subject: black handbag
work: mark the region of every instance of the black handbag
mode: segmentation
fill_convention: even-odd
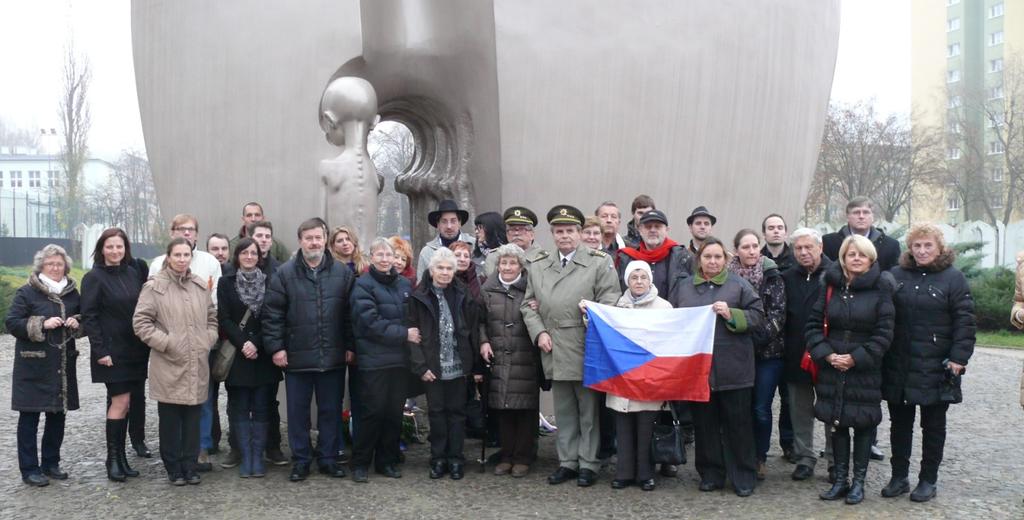
[[[214,350],[212,356],[210,363],[210,374],[214,381],[224,382],[227,378],[238,350],[228,339],[223,339]],[[251,310],[247,308],[238,327],[244,331],[246,325],[251,315]]]
[[[669,407],[672,417],[672,425],[656,424],[654,425],[651,443],[651,455],[654,463],[661,464],[681,465],[686,463],[686,455],[684,445],[684,438],[678,417],[674,406],[669,402]]]

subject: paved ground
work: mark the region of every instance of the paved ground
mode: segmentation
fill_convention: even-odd
[[[1024,518],[1024,466],[1021,458],[1023,413],[1017,401],[1022,359],[1017,352],[979,349],[965,379],[965,402],[951,410],[945,463],[941,468],[939,498],[925,505],[913,504],[906,498],[886,500],[877,494],[889,477],[888,462],[871,464],[867,499],[859,506],[823,503],[816,494],[826,488],[823,460],[814,481],[794,482],[788,478],[793,467],[779,459],[777,446],[769,456],[769,477],[751,498],[742,499],[729,492],[699,493],[693,465],[684,466],[678,479],[659,481],[659,489],[649,494],[634,488],[615,492],[608,487],[609,475],[603,471],[598,485],[585,490],[569,484],[550,486],[543,479],[555,466],[553,437],[541,439],[541,460],[528,478],[515,480],[471,471],[462,482],[427,479],[426,446],[416,445],[409,451],[403,479],[372,478],[365,486],[315,475],[300,485],[286,482],[287,468],[273,468],[266,479],[240,480],[232,470],[219,470],[205,475],[201,486],[169,487],[158,459],[129,459],[143,475],[122,485],[106,481],[103,463],[103,386],[89,383],[86,347],[79,366],[83,408],[69,415],[62,463],[72,478],[38,490],[22,485],[17,468],[15,444],[16,413],[0,409],[0,518],[199,518],[463,518],[982,518],[987,519]],[[13,339],[0,335],[0,388],[9,395]],[[157,445],[155,405],[150,402],[148,430],[151,448]],[[888,444],[888,424],[883,422],[879,437],[884,449]],[[479,442],[469,441],[466,454],[479,452]]]

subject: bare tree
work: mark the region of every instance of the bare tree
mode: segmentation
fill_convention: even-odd
[[[9,147],[18,147],[33,148],[37,146],[38,142],[38,138],[37,134],[28,130],[19,128],[11,124],[2,118],[0,118],[0,146]]]
[[[65,176],[64,181],[61,185],[61,220],[66,232],[70,233],[71,229],[81,221],[80,208],[82,170],[88,157],[88,136],[91,126],[91,118],[88,99],[88,92],[91,81],[91,73],[88,59],[76,53],[72,43],[65,50],[62,80],[62,92],[58,105],[63,140],[61,144],[61,160]]]
[[[141,243],[154,243],[161,234],[162,219],[159,212],[152,175],[147,159],[140,152],[124,150],[114,165],[113,173],[104,184],[93,189],[84,190],[82,212],[83,219],[123,228],[132,240]]]
[[[371,159],[384,180],[384,188],[380,196],[378,208],[378,228],[382,234],[408,235],[410,231],[410,224],[408,220],[409,208],[408,198],[394,189],[394,179],[408,169],[415,153],[415,143],[411,132],[403,124],[385,121],[379,124],[369,136]]]

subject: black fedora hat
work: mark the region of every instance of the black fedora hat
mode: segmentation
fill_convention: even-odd
[[[686,221],[688,225],[691,225],[693,221],[696,217],[702,216],[706,217],[710,219],[712,225],[715,225],[717,221],[716,217],[709,212],[705,206],[699,206],[692,211],[690,216],[688,217]]]
[[[439,202],[438,209],[428,214],[428,221],[432,227],[437,227],[438,221],[443,213],[456,213],[461,225],[465,225],[469,218],[469,214],[466,210],[460,209],[455,201],[450,199],[446,199]]]

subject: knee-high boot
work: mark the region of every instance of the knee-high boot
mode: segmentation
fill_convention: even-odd
[[[872,439],[868,432],[856,434],[854,439],[853,460],[853,476],[851,486],[846,498],[846,504],[858,504],[864,499],[864,485],[871,453]]]
[[[131,468],[128,463],[126,455],[126,445],[128,434],[128,422],[126,418],[118,421],[118,428],[116,441],[118,449],[118,458],[121,467],[126,477],[139,477],[139,472]]]
[[[250,448],[252,440],[252,424],[250,418],[245,417],[232,421],[230,425],[231,430],[236,433],[237,440],[241,457],[241,462],[239,465],[239,476],[242,478],[248,478],[253,476],[253,456]]]
[[[832,448],[834,464],[835,482],[829,490],[819,495],[822,500],[837,500],[843,497],[848,493],[850,484],[848,480],[850,455],[850,440],[849,436],[839,436],[832,432]]]
[[[263,477],[266,473],[266,467],[263,455],[268,441],[268,422],[254,421],[250,423],[251,431],[251,442],[248,448],[250,452],[252,460],[252,477]]]
[[[106,419],[106,443],[107,453],[106,464],[107,476],[109,480],[117,482],[124,482],[126,479],[126,475],[121,463],[117,439],[125,419]]]

